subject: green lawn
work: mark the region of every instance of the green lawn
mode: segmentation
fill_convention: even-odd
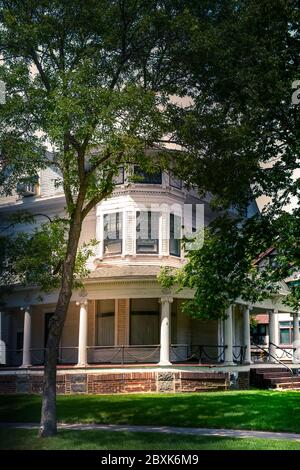
[[[300,392],[278,392],[255,390],[246,391],[216,392],[194,394],[110,395],[102,396],[80,395],[58,396],[58,420],[62,422],[77,423],[75,422],[90,423],[154,425],[182,426],[263,430],[295,432],[300,432]],[[0,396],[0,421],[38,422],[40,415],[41,400],[40,396],[18,395]]]
[[[259,439],[242,439],[202,437],[170,435],[165,435],[149,433],[114,432],[92,431],[60,431],[57,437],[46,439],[38,439],[36,430],[13,430],[0,430],[0,449],[21,450],[102,450],[170,450],[300,450],[300,443],[296,443],[289,441],[283,441]]]

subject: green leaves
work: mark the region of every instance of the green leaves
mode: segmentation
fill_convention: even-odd
[[[60,286],[64,259],[65,259],[67,247],[67,234],[69,227],[68,221],[60,218],[56,218],[49,222],[45,223],[31,231],[27,232],[24,231],[16,232],[11,236],[5,236],[3,231],[0,240],[0,262],[1,266],[0,285],[2,289],[7,286],[16,284],[20,286],[36,286],[40,287],[41,291],[47,292]],[[82,287],[81,279],[87,276],[89,272],[86,265],[88,258],[94,254],[94,250],[98,243],[95,239],[80,246],[77,254],[74,271],[74,287]],[[19,223],[32,224],[33,222],[32,217],[24,215],[24,217],[18,219],[14,219],[15,224]]]

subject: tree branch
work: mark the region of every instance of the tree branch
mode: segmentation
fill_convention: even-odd
[[[39,60],[38,56],[36,52],[32,47],[30,50],[30,54],[33,60],[33,61],[37,68],[40,75],[42,81],[45,87],[48,92],[51,91],[51,86],[48,78],[44,71],[42,66]]]

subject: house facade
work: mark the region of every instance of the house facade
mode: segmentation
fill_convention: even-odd
[[[276,362],[276,357],[282,353],[279,338],[287,337],[280,322],[289,321],[289,337],[293,342],[299,338],[299,316],[290,311],[282,301],[289,287],[283,282],[279,294],[261,304],[249,305],[240,298],[229,308],[225,320],[200,321],[182,313],[182,303],[193,296],[193,290],[163,289],[156,278],[162,266],[180,268],[185,262],[185,254],[180,242],[183,235],[191,234],[210,222],[214,216],[209,206],[209,200],[201,199],[195,190],[187,190],[171,172],[145,174],[136,165],[128,169],[121,168],[112,195],[97,206],[84,221],[80,244],[96,238],[98,243],[94,256],[87,261],[90,273],[83,281],[84,288],[73,292],[59,348],[58,375],[58,391],[62,393],[82,392],[100,393],[130,391],[186,391],[234,387],[246,388],[249,384],[249,373],[253,360],[264,362],[256,346],[267,347],[269,351],[268,362]],[[11,295],[6,298],[0,314],[0,391],[40,391],[49,321],[54,310],[59,292],[44,293],[35,288],[16,287]],[[45,221],[45,216],[50,217],[64,214],[64,196],[60,187],[55,183],[60,177],[53,169],[41,171],[36,185],[22,186],[15,195],[0,200],[1,230],[7,230],[7,218],[12,212],[22,209],[36,214],[37,225]],[[250,315],[266,315],[268,322],[266,344],[254,342],[255,331],[250,329]],[[285,360],[296,363],[298,351],[290,344]],[[137,183],[128,182],[133,172],[140,178]],[[248,209],[248,216],[258,210],[254,203]],[[19,226],[13,230],[29,230],[33,228]]]

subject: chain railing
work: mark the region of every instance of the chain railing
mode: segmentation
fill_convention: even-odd
[[[159,361],[160,345],[122,345],[118,346],[94,346],[88,347],[88,362],[91,364],[116,364],[145,363],[155,363]]]
[[[87,346],[87,362],[92,365],[103,364],[135,364],[150,363],[155,364],[159,362],[160,356],[160,345],[157,344],[153,345],[128,345],[106,346]],[[203,344],[199,345],[179,344],[172,344],[170,347],[170,359],[172,363],[185,363],[212,364],[224,362],[225,351],[228,346],[215,344],[211,345]],[[78,347],[69,346],[71,347],[59,347],[57,365],[73,365],[77,364],[78,358]],[[6,364],[0,364],[0,367],[18,367],[22,365],[23,349],[6,349],[5,355],[6,359]],[[44,365],[46,348],[32,348],[29,350],[30,356],[30,362],[32,366],[40,366]],[[243,363],[245,356],[246,346],[235,346],[233,348],[233,357],[235,362],[239,363]]]
[[[245,355],[247,346],[239,345],[234,345],[233,348],[233,361],[238,363],[241,364],[243,363],[245,359]]]
[[[224,358],[224,353],[227,346],[225,345],[207,345],[191,345],[189,355],[187,361],[191,362],[206,363],[216,363],[221,362]]]

